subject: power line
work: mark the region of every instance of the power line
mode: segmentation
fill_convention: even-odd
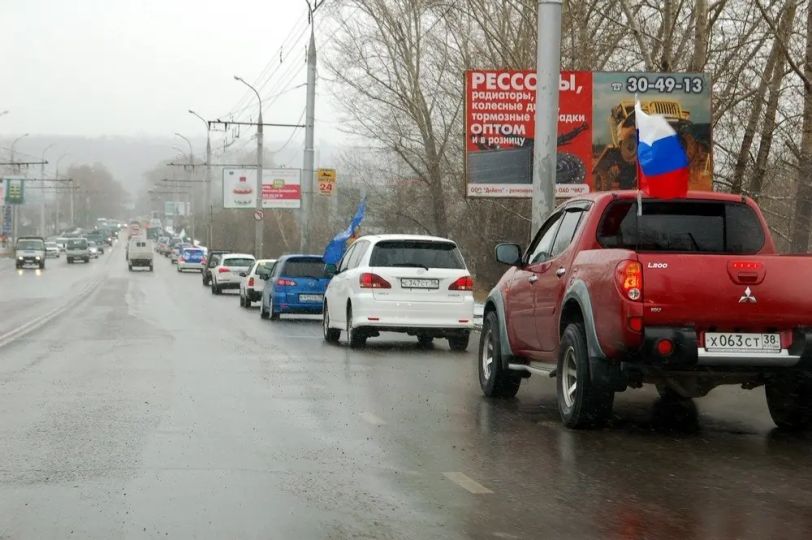
[[[264,88],[270,79],[284,62],[286,58],[286,51],[289,46],[290,39],[301,25],[304,21],[304,29],[300,32],[306,31],[307,25],[307,16],[303,14],[292,27],[275,54],[269,61],[254,81],[254,86],[260,89]],[[228,117],[239,113],[246,102],[250,101],[252,95],[250,91],[246,91],[234,106],[222,117]],[[294,48],[296,44],[301,38],[302,34],[300,34],[289,48]],[[274,66],[273,72],[267,72]],[[279,63],[275,63],[278,55]]]

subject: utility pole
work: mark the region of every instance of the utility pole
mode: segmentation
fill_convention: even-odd
[[[46,237],[47,235],[45,220],[46,205],[45,200],[45,193],[41,193],[40,210],[40,225],[39,227],[41,237]],[[40,171],[40,178],[45,178],[45,155],[49,149],[56,145],[53,143],[45,147],[45,148],[42,152]]]
[[[19,205],[12,205],[12,235],[13,241],[15,244],[18,236]],[[10,161],[13,167],[17,168],[18,166],[14,164],[15,162],[15,146],[18,141],[23,138],[29,136],[29,133],[26,133],[16,138],[11,144],[10,151]]]
[[[307,56],[307,88],[305,134],[305,142],[302,172],[303,176],[301,180],[302,202],[300,245],[300,250],[306,254],[311,249],[310,242],[310,228],[313,211],[314,153],[315,86],[316,80],[317,55],[315,41],[314,24],[314,15],[317,9],[323,4],[324,0],[315,1],[311,7],[310,0],[306,0],[308,7],[311,30]]]
[[[259,112],[257,124],[257,156],[256,189],[255,236],[255,243],[254,256],[258,259],[262,258],[263,252],[264,219],[263,204],[263,130],[262,107],[262,98],[257,90],[243,79],[235,75],[234,79],[249,87],[256,95],[259,102]]]
[[[213,247],[213,219],[211,169],[211,141],[210,137],[211,129],[211,124],[201,116],[191,109],[188,112],[203,121],[206,127],[206,180],[205,203],[205,207],[207,214],[207,235],[206,244],[211,250]]]
[[[184,209],[184,213],[186,213],[190,223],[192,244],[194,245],[195,239],[195,222],[193,213],[191,212],[192,200],[192,191],[186,191],[188,201],[181,201],[186,207],[186,202],[188,202],[188,206]],[[194,161],[193,148],[190,140],[181,134],[176,132],[175,135],[185,140],[189,148],[189,178],[191,178],[194,168]]]
[[[70,219],[70,223],[69,227],[73,228],[75,225],[75,194],[79,187],[77,184],[70,192],[70,205],[69,209]]]
[[[57,195],[56,201],[57,199],[56,211],[55,230],[60,231],[61,207],[61,203],[63,202],[63,198]],[[64,153],[58,158],[56,162],[56,166],[55,177],[60,179],[59,172],[59,167],[62,160],[70,154],[68,153]],[[73,190],[73,185],[71,185],[71,193]]]
[[[558,109],[560,69],[561,23],[562,0],[538,0],[537,51],[537,78],[535,132],[533,164],[532,205],[532,217],[531,240],[554,208],[555,197]]]

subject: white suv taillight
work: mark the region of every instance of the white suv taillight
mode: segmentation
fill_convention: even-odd
[[[372,273],[362,273],[359,278],[359,284],[360,288],[385,289],[391,289],[391,284],[379,275]]]
[[[465,276],[458,279],[449,286],[449,290],[462,291],[472,291],[474,286],[473,280],[471,276]]]

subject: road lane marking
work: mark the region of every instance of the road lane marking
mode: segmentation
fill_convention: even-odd
[[[372,413],[368,412],[364,412],[360,414],[362,419],[369,423],[373,425],[379,426],[386,425],[386,422]]]
[[[42,326],[55,317],[85,302],[93,291],[101,284],[103,280],[99,280],[89,284],[83,289],[81,293],[64,304],[32,320],[26,322],[0,336],[0,348],[5,347],[17,339],[22,337]]]
[[[473,494],[491,494],[494,492],[480,484],[466,475],[460,472],[444,472],[443,475],[448,479]]]

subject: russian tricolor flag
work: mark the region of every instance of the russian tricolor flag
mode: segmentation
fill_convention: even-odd
[[[659,115],[649,115],[643,112],[638,99],[635,105],[635,119],[638,136],[637,156],[638,160],[638,187],[647,195],[662,199],[685,197],[688,191],[689,177],[689,164],[686,153],[681,145],[677,134],[664,117]]]

